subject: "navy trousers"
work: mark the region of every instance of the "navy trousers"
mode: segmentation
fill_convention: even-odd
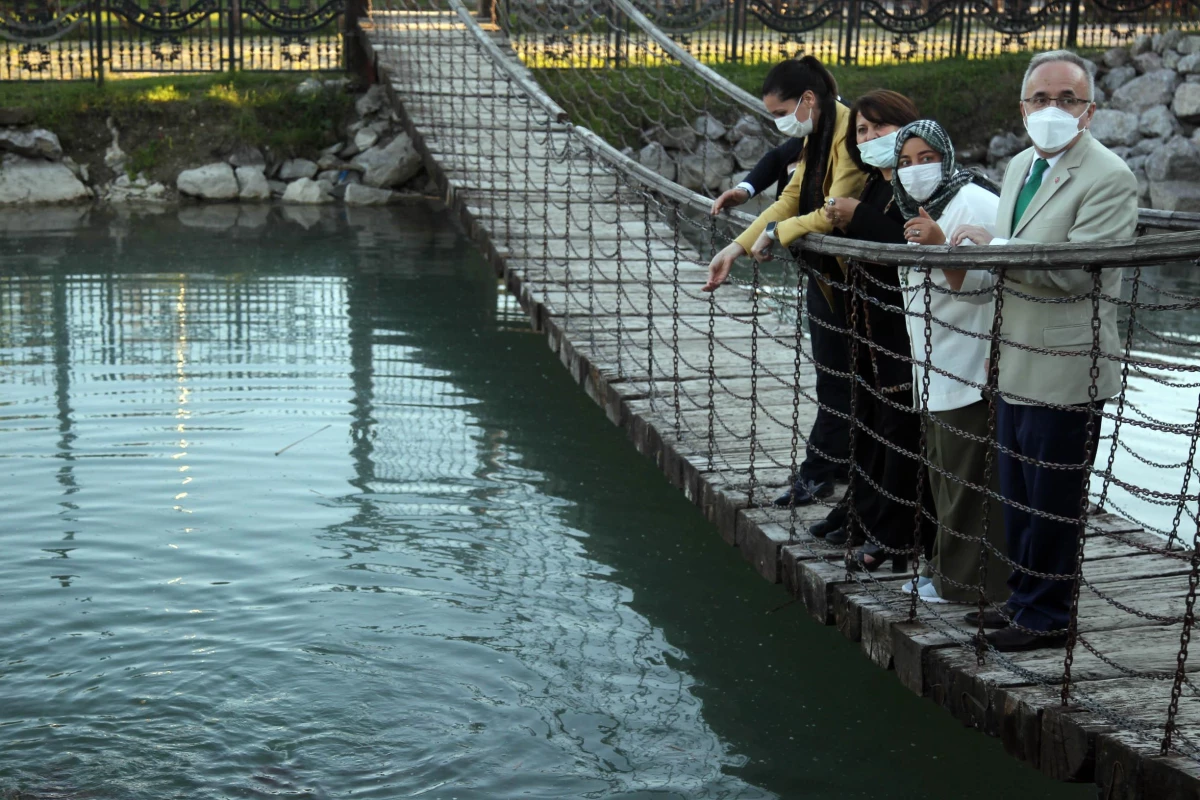
[[[1001,399],[997,407],[997,440],[1002,447],[1055,468],[1022,461],[1004,452],[998,453],[998,466],[1009,559],[1026,569],[1042,573],[1069,576],[1075,572],[1082,493],[1086,490],[1088,474],[1084,466],[1088,442],[1086,406],[1068,410],[1011,404]],[[1014,568],[1007,584],[1013,592],[1008,604],[1015,609],[1015,622],[1029,629],[1043,631],[1067,628],[1074,581],[1040,578]],[[1092,433],[1093,462],[1102,419],[1097,415]],[[1016,507],[1012,503],[1071,520],[1066,523]],[[1097,402],[1097,412],[1103,409],[1104,401]]]
[[[813,360],[817,363],[816,390],[819,407],[809,436],[806,457],[799,467],[800,477],[819,482],[846,478],[849,472],[849,447],[851,383],[848,378],[830,374],[825,370],[834,370],[846,373],[850,370],[849,343],[843,290],[832,289],[832,306],[818,286],[815,279],[809,275],[806,302]]]

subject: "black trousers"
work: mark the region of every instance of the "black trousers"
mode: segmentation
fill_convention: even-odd
[[[863,533],[886,547],[900,549],[911,547],[915,538],[927,555],[936,530],[928,476],[921,480],[922,491],[918,497],[918,480],[925,468],[920,455],[920,416],[912,407],[912,389],[879,396],[860,384],[856,391],[854,451],[855,473],[851,478],[854,511]],[[903,408],[892,407],[885,399],[896,403]],[[918,517],[917,501],[924,512]]]
[[[817,365],[816,392],[819,407],[808,440],[805,458],[799,467],[799,477],[814,481],[829,481],[846,478],[849,471],[849,424],[851,384],[848,378],[828,374],[830,369],[845,373],[850,371],[849,337],[844,290],[832,289],[832,304],[828,301],[815,279],[809,275],[806,302],[813,359]]]
[[[1075,574],[1082,498],[1087,486],[1088,474],[1083,466],[1089,442],[1087,424],[1089,417],[1085,407],[1069,410],[1012,404],[1000,399],[997,408],[997,440],[1002,447],[1040,463],[1029,463],[1000,451],[998,464],[1009,558],[1027,571],[1066,576]],[[1013,593],[1008,604],[1017,609],[1014,618],[1018,624],[1037,631],[1067,628],[1074,581],[1038,578],[1021,569],[1013,569],[1008,584]],[[1097,415],[1091,435],[1093,462],[1102,420]],[[1011,504],[1017,503],[1042,513],[1031,513]],[[1066,522],[1045,517],[1047,513],[1071,520]],[[1103,409],[1104,401],[1097,402],[1097,412]]]

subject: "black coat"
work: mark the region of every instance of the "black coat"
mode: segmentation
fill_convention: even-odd
[[[848,310],[859,338],[856,372],[873,387],[884,390],[911,385],[913,378],[912,364],[894,356],[911,357],[911,350],[898,271],[896,267],[856,262],[857,275],[852,276],[855,289],[848,297]],[[892,188],[877,172],[873,172],[864,188],[858,205],[844,235],[849,238],[882,243],[904,244],[904,218],[894,202]]]

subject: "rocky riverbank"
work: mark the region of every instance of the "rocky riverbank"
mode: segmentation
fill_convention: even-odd
[[[1090,127],[1093,135],[1125,160],[1138,179],[1140,205],[1168,211],[1200,211],[1200,70],[1200,37],[1175,30],[1160,34],[1138,36],[1128,47],[1114,48],[1096,56],[1098,108]],[[713,194],[737,185],[771,145],[761,119],[748,113],[729,123],[703,113],[688,124],[668,128],[656,127],[642,131],[643,147],[625,151],[642,165],[693,190]],[[1001,180],[1011,157],[1031,144],[1024,132],[1001,131],[992,136],[986,148],[959,150],[958,161]],[[744,208],[752,214],[767,204],[770,198],[757,198]],[[958,141],[964,132],[951,131]]]
[[[402,195],[426,188],[421,158],[387,102],[382,87],[373,87],[354,101],[352,118],[340,128],[341,140],[304,156],[283,157],[255,143],[243,141],[216,148],[218,158],[181,169],[164,180],[155,180],[132,168],[136,160],[122,146],[122,132],[111,116],[106,122],[108,142],[101,163],[78,162],[68,155],[55,132],[38,125],[34,114],[22,108],[0,109],[0,206],[87,203],[134,204],[165,204],[201,201],[259,203],[276,200],[286,204],[315,205],[340,202],[357,206],[387,204],[401,199]],[[299,94],[342,90],[341,81],[321,82],[311,78],[294,89]]]

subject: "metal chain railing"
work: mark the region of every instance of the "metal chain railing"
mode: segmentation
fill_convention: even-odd
[[[848,568],[843,585],[871,597],[891,622],[910,620],[975,661],[1042,688],[1167,752],[1197,758],[1189,713],[1200,708],[1187,657],[1200,564],[1196,552],[1200,498],[1193,462],[1200,433],[1200,337],[1188,336],[1188,319],[1200,306],[1193,262],[1200,256],[1200,233],[1184,231],[1109,243],[957,249],[875,244],[813,234],[799,246],[806,253],[840,259],[845,272],[823,276],[802,258],[739,266],[726,287],[705,295],[706,264],[748,215],[710,216],[710,199],[663,176],[572,119],[523,68],[497,30],[482,27],[457,0],[435,6],[394,3],[374,11],[369,32],[419,146],[442,168],[442,195],[468,222],[538,325],[550,332],[561,359],[616,422],[637,417],[630,434],[733,540],[742,542],[751,526],[775,532],[796,561],[819,565],[842,555],[805,528],[841,501],[864,539],[885,555],[907,555],[914,569],[899,573]],[[983,611],[1009,612],[986,591],[987,575],[997,570],[1069,585],[1070,622],[1054,632],[1009,624],[1036,636],[1065,636],[1061,669],[988,647],[981,636]],[[987,523],[981,533],[956,530],[920,501],[934,476],[967,492],[984,508],[990,503],[1077,531],[1072,569],[1047,572],[989,543]],[[839,459],[851,477],[844,497],[821,498],[810,508],[773,505],[772,495],[788,490],[805,457],[818,449],[809,434],[820,400],[814,387],[817,374],[850,387],[850,409],[827,408],[849,425],[850,459]],[[959,380],[931,347],[935,333],[987,341],[990,356],[983,381],[960,380],[988,404],[985,434],[972,433],[929,412],[931,380]],[[1080,421],[1090,443],[1078,462],[1042,462],[997,440],[1000,403],[1055,409]],[[1035,353],[1065,365],[1087,358],[1086,404],[1042,402],[1005,389],[1000,369],[1017,352]],[[1088,342],[1066,349],[1023,344],[1003,337],[1019,303],[1089,309]],[[941,268],[993,271],[991,331],[971,332],[929,313],[936,299],[957,297],[932,277]],[[823,367],[814,357],[808,332],[817,324],[842,337],[853,365],[885,357],[919,371],[910,407],[855,371]],[[1080,476],[1078,511],[1054,512],[992,488],[992,476],[1003,464]],[[660,109],[655,92],[614,99],[621,77],[598,67],[562,76],[580,100],[640,110],[635,129]],[[936,560],[924,560],[923,529],[979,546],[976,583],[940,573]],[[928,457],[932,435],[949,435],[984,447],[983,479],[967,480]],[[900,496],[854,459],[865,446],[884,447],[912,461],[913,498]],[[678,58],[658,88],[676,86],[699,100],[696,111],[745,107]],[[914,416],[920,427],[915,448],[899,448],[858,418],[865,404]],[[892,315],[925,331],[920,353],[892,351],[876,339],[860,315]],[[1087,274],[1091,287],[1052,298],[1032,292],[1009,273],[1016,264],[1023,270]],[[883,537],[856,508],[863,497],[883,498],[902,511],[910,534],[899,546]],[[838,325],[806,317],[804,297],[821,282],[848,298],[847,318]],[[1107,707],[1093,681],[1119,677],[1155,698],[1136,709]],[[932,604],[916,590],[924,572],[970,596],[968,605]],[[1197,218],[1142,212],[1144,223],[1200,230]],[[1102,369],[1119,364],[1119,389],[1109,398],[1100,393]],[[769,577],[779,578],[779,548],[756,565]],[[1120,316],[1120,336],[1112,343],[1102,332],[1102,317]],[[1106,438],[1108,455],[1098,468],[1091,461]],[[961,620],[972,607],[982,613],[976,626]],[[906,284],[898,276],[919,269],[920,280]],[[877,291],[885,286],[902,298],[898,303]]]

